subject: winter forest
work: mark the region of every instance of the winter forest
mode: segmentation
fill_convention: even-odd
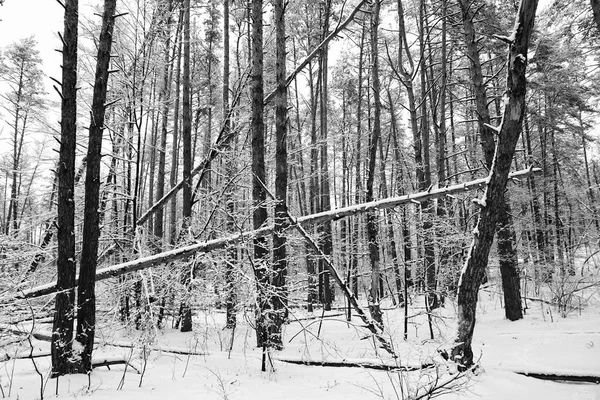
[[[600,117],[600,0],[571,0],[287,0],[57,0],[61,28],[52,39],[61,65],[48,65],[37,36],[12,37],[0,51],[0,397],[20,399],[68,398],[121,399],[431,399],[596,399],[600,397],[600,153],[598,144]],[[0,1],[0,21],[26,17],[3,12],[19,0]]]

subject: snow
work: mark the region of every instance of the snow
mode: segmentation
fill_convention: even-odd
[[[92,400],[151,399],[299,399],[395,399],[400,390],[416,391],[440,373],[440,382],[452,382],[458,376],[449,364],[443,364],[436,350],[449,344],[455,331],[454,308],[449,299],[445,308],[438,310],[434,319],[435,340],[430,340],[422,298],[418,297],[410,306],[408,342],[402,340],[403,309],[394,309],[384,300],[386,335],[400,355],[400,361],[392,360],[383,350],[374,348],[373,340],[356,317],[349,323],[335,310],[324,320],[318,338],[319,320],[294,322],[284,327],[285,350],[271,354],[275,371],[260,372],[261,349],[255,349],[255,337],[244,316],[239,314],[232,352],[227,352],[232,332],[224,329],[225,315],[217,310],[200,311],[196,316],[194,332],[183,334],[172,329],[164,329],[155,338],[152,333],[141,334],[112,323],[101,326],[97,336],[100,340],[93,355],[95,360],[129,360],[136,368],[115,365],[94,369],[90,381],[83,375],[65,376],[58,379],[59,399],[88,397]],[[462,392],[444,394],[441,399],[493,400],[508,399],[600,399],[600,385],[558,383],[519,375],[515,372],[547,372],[586,375],[600,374],[600,313],[597,306],[589,306],[565,319],[555,316],[552,323],[546,305],[531,301],[524,320],[511,322],[504,319],[498,287],[488,286],[481,291],[473,347],[481,365],[477,373],[461,378]],[[12,398],[38,399],[40,380],[30,359],[9,359],[0,367],[0,382],[6,395],[12,378]],[[438,369],[428,369],[421,372],[392,372],[370,369],[366,364],[415,366],[432,361],[441,364]],[[327,361],[365,364],[362,368],[309,366],[286,363],[278,359]],[[49,373],[50,357],[34,359],[42,374]],[[56,381],[49,380],[45,394],[47,398],[54,398]],[[293,310],[298,318],[318,317],[321,310],[312,315],[302,310]],[[35,352],[48,351],[47,342],[34,341]],[[175,349],[183,352],[192,350],[199,355],[187,355],[170,352]],[[50,325],[36,324],[37,329],[49,331]],[[13,378],[8,373],[14,367]]]
[[[482,197],[484,198],[478,199],[476,198],[471,201],[476,204],[482,208],[486,207],[487,205],[486,197]]]

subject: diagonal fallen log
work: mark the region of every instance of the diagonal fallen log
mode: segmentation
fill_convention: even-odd
[[[312,61],[331,40],[340,35],[355,18],[364,5],[367,3],[367,0],[361,0],[346,19],[318,45],[312,50],[286,79],[286,86],[290,85],[298,74]],[[235,132],[225,135],[224,133],[226,124],[223,124],[215,144],[202,162],[195,168],[191,172],[192,178],[200,173],[200,181],[203,177],[207,168],[216,157],[228,146],[235,134]],[[141,216],[137,219],[137,225],[141,225],[160,209],[183,187],[183,181],[179,181],[173,188],[154,204]],[[226,119],[230,118],[243,91],[240,84],[240,89],[237,93]],[[266,96],[263,102],[267,104],[272,100],[276,92],[274,91]]]
[[[103,280],[181,259],[189,257],[197,253],[206,253],[232,244],[242,242],[257,237],[263,237],[272,233],[274,225],[268,225],[252,231],[243,232],[204,242],[199,242],[186,246],[97,270],[96,281]],[[294,221],[301,225],[321,223],[363,213],[370,210],[381,210],[411,203],[418,203],[424,201],[471,190],[485,186],[489,179],[488,177],[442,188],[433,188],[424,192],[394,197],[304,216]],[[20,299],[33,298],[56,292],[56,281],[21,292],[12,298]],[[533,173],[542,172],[537,168],[529,168],[511,173],[509,177],[514,179],[528,176]]]
[[[392,346],[387,339],[383,337],[383,331],[379,325],[363,311],[354,295],[335,267],[314,240],[298,222],[286,210],[287,216],[292,226],[301,233],[303,237],[316,253],[325,263],[330,273],[338,285],[342,290],[357,314],[365,324],[365,327],[373,334],[380,344],[382,348],[388,352],[392,357],[397,358]]]
[[[361,0],[346,19],[318,45],[315,47],[286,78],[286,86],[290,85],[298,74],[312,61],[331,40],[339,36],[356,17],[368,0]],[[223,124],[215,144],[202,162],[197,167],[192,170],[191,175],[193,177],[200,174],[200,181],[203,177],[207,168],[216,157],[228,146],[235,134],[235,131],[225,136],[224,133],[226,124]],[[168,202],[183,186],[183,181],[179,181],[173,188],[154,204],[141,216],[137,219],[137,225],[141,225],[145,222]],[[232,106],[226,118],[229,119],[233,113],[235,104],[239,101],[242,90],[238,90]],[[276,91],[274,90],[266,96],[263,101],[266,105],[274,98]]]
[[[283,357],[275,357],[274,359],[277,361],[299,365],[331,367],[340,367],[361,368],[388,371],[418,371],[436,366],[432,363],[427,363],[411,365],[403,365],[393,362],[389,362],[379,359],[350,359],[328,360],[317,360]]]

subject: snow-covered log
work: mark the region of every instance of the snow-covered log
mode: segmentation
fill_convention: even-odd
[[[216,239],[197,243],[157,254],[104,268],[98,270],[96,276],[96,282],[129,273],[163,264],[192,256],[198,253],[206,253],[232,244],[250,240],[256,237],[263,237],[272,233],[273,229],[272,224],[256,230],[239,233]],[[427,191],[379,200],[300,217],[295,220],[299,225],[306,225],[325,222],[363,213],[372,209],[381,210],[415,202],[419,202],[479,188],[485,186],[488,182],[488,177],[442,188],[433,188]],[[56,281],[21,292],[16,298],[34,298],[56,292]],[[511,173],[508,177],[513,178],[525,177],[542,170],[536,168],[529,168]]]
[[[538,379],[555,381],[574,382],[583,382],[600,384],[600,374],[588,371],[570,370],[553,370],[555,371],[547,370],[543,371],[527,370],[514,370],[515,373],[521,375]]]
[[[303,358],[279,357],[273,358],[278,361],[292,364],[312,366],[333,367],[340,367],[361,368],[388,371],[416,371],[436,366],[432,363],[414,364],[400,364],[391,360],[387,361],[380,359],[357,359],[349,358],[339,359],[319,360]]]

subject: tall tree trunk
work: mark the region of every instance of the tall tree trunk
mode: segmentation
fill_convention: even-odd
[[[264,118],[263,57],[263,0],[252,0],[252,30],[251,41],[252,45],[251,52],[252,66],[251,89],[251,122],[252,184],[253,222],[254,229],[261,227],[267,221],[266,194],[264,187],[266,183],[265,160]],[[270,282],[267,266],[268,247],[265,238],[253,238],[254,256],[253,264],[257,288],[258,304],[256,319],[257,345],[261,347],[269,346],[268,330],[270,306],[268,298]]]
[[[425,190],[431,186],[431,175],[430,152],[429,148],[430,138],[429,118],[427,107],[427,92],[426,65],[427,61],[425,57],[426,33],[427,22],[426,9],[426,0],[421,0],[419,10],[419,42],[421,51],[420,70],[421,100],[420,131],[420,151],[421,155],[418,163],[422,163],[422,172],[421,179],[418,178],[418,186],[420,190]],[[422,221],[423,260],[426,290],[427,290],[427,306],[431,309],[439,308],[439,298],[437,294],[437,279],[435,259],[435,249],[432,235],[433,233],[433,215],[434,211],[433,206],[428,200],[420,204],[421,209]]]
[[[373,92],[373,104],[374,108],[373,127],[369,143],[369,160],[366,190],[366,202],[374,201],[374,181],[376,169],[376,160],[378,144],[381,134],[381,106],[379,72],[378,35],[380,7],[380,0],[374,0],[372,4],[371,15],[371,30],[370,34],[371,46],[371,77]],[[380,306],[381,295],[380,290],[380,284],[381,278],[379,264],[378,223],[378,212],[372,211],[367,214],[367,235],[371,268],[371,282],[369,302],[369,308],[372,318],[381,326],[383,326],[382,312]]]
[[[359,204],[363,201],[362,162],[362,122],[363,82],[364,58],[366,35],[366,19],[362,24],[359,54],[358,75],[357,104],[357,109],[356,113],[357,117],[355,159],[355,194],[354,203]],[[359,296],[358,273],[360,245],[361,239],[361,217],[357,215],[354,218],[353,234],[351,235],[352,247],[351,254],[352,258],[351,261],[350,284],[354,295],[358,300]]]
[[[80,355],[74,354],[78,372],[83,373],[89,373],[92,369],[92,354],[95,334],[96,316],[96,310],[95,279],[97,266],[98,244],[100,233],[99,213],[100,199],[100,175],[102,140],[105,116],[107,91],[113,32],[115,16],[116,0],[105,0],[98,50],[89,134],[85,188],[85,197],[82,250],[77,297],[77,307],[78,307],[76,340],[82,349]]]
[[[320,131],[321,135],[320,160],[320,211],[327,211],[331,209],[330,198],[329,166],[328,159],[328,146],[327,142],[328,130],[328,46],[326,45],[321,49],[320,64],[321,92],[320,113]],[[333,297],[330,281],[330,273],[323,259],[319,259],[319,266],[318,270],[319,274],[320,292],[324,309],[330,311]],[[324,254],[331,258],[333,250],[331,221],[319,226],[319,229],[322,233],[322,249]],[[331,0],[326,0],[324,4],[323,29],[322,39],[327,38],[331,8]]]
[[[167,14],[165,22],[166,28],[164,50],[164,64],[162,74],[163,81],[159,97],[159,104],[162,105],[161,114],[161,135],[158,149],[159,153],[156,198],[160,199],[164,196],[166,165],[166,159],[167,139],[169,115],[171,86],[173,71],[173,64],[171,61],[171,30],[172,14],[174,7],[173,0],[169,0],[165,11]],[[164,237],[164,211],[162,207],[156,214],[154,224],[154,239],[156,242],[155,248],[159,251],[161,251]]]
[[[515,26],[508,54],[508,70],[503,115],[501,124],[498,128],[498,141],[487,188],[482,201],[480,200],[481,210],[474,237],[460,279],[457,305],[458,329],[451,357],[465,369],[473,365],[473,353],[471,345],[473,336],[479,287],[483,279],[498,217],[498,209],[502,204],[512,161],[520,133],[525,112],[527,50],[537,7],[538,0],[523,0],[520,4],[515,22]]]
[[[284,0],[274,0],[274,19],[276,34],[276,70],[277,96],[275,101],[276,125],[275,139],[276,143],[275,190],[276,203],[275,208],[275,225],[273,237],[273,291],[274,326],[270,334],[270,342],[276,347],[283,347],[281,328],[286,315],[287,299],[286,279],[287,271],[287,245],[284,230],[287,220],[287,175],[288,171],[287,154],[287,100],[286,77],[286,36],[284,8]]]
[[[192,181],[191,177],[192,157],[191,116],[190,91],[190,0],[184,0],[184,22],[183,55],[183,88],[182,92],[183,100],[183,116],[182,133],[183,155],[183,193],[182,214],[183,220],[182,227],[182,231],[179,236],[184,240],[188,237],[188,232],[191,228],[192,208]],[[190,332],[192,329],[192,312],[189,304],[188,293],[186,289],[181,305],[181,332]],[[186,288],[189,286],[190,275],[193,273],[193,262],[190,271],[184,271],[182,278],[182,282]]]
[[[179,36],[176,40],[177,53],[176,58],[177,59],[175,71],[175,91],[173,132],[172,141],[172,156],[170,174],[170,181],[169,183],[172,190],[177,184],[179,160],[179,131],[180,109],[180,94],[181,72],[181,65],[183,41],[182,36],[184,21],[185,10],[182,6],[179,16],[179,25],[178,30]],[[171,245],[175,245],[177,240],[177,195],[174,195],[171,202],[170,211],[170,223],[169,238]]]
[[[65,9],[62,59],[62,76],[61,137],[58,173],[59,177],[58,190],[58,224],[57,289],[51,346],[52,364],[52,376],[58,376],[74,372],[71,360],[72,350],[76,272],[75,257],[75,230],[74,221],[75,217],[74,186],[76,133],[77,61],[78,23],[78,0],[65,0]]]
[[[230,63],[229,48],[230,35],[229,6],[230,0],[224,0],[223,3],[223,79],[222,96],[224,123],[224,134],[229,136],[231,128],[231,119],[228,117],[230,109],[229,93],[230,89]],[[234,330],[237,322],[236,315],[237,301],[235,279],[235,271],[234,267],[237,263],[238,256],[236,247],[232,246],[228,251],[225,265],[226,317],[226,327]],[[236,229],[235,212],[235,206],[233,189],[226,190],[227,223],[228,231],[232,232]],[[236,158],[232,151],[232,146],[229,146],[229,153],[225,161],[227,177],[231,180],[235,179],[236,171]]]

